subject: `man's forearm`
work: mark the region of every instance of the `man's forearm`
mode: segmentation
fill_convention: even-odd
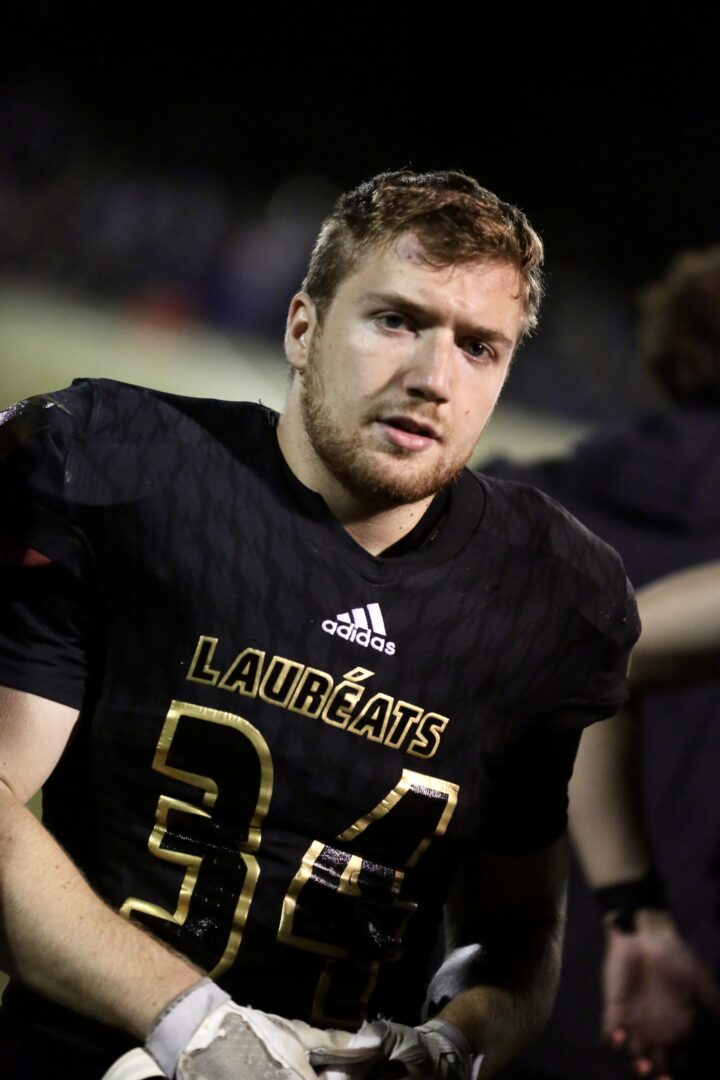
[[[642,749],[639,717],[629,710],[624,710],[613,717],[591,726],[583,732],[570,785],[569,826],[572,843],[589,886],[595,889],[616,883],[641,878],[648,870],[652,862],[651,850],[645,827],[642,803]]]
[[[2,913],[2,967],[24,984],[43,995],[89,1017],[125,1030],[143,1041],[156,1015],[167,1003],[201,977],[201,973],[185,959],[116,913],[94,893],[70,859],[32,814],[4,785],[0,785],[0,813],[3,825],[0,840],[0,909]]]
[[[513,1060],[542,1030],[548,1020],[555,998],[559,981],[564,917],[558,916],[558,920],[520,930],[516,928],[507,934],[490,932],[486,938],[493,941],[491,949],[480,957],[477,963],[477,977],[487,979],[461,992],[443,1007],[437,1015],[456,1025],[463,1033],[476,1053],[483,1053],[482,1078],[491,1077]],[[494,978],[493,955],[497,956],[498,979]]]

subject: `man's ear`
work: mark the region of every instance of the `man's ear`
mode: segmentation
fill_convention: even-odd
[[[299,372],[303,371],[306,366],[312,339],[317,327],[317,310],[314,302],[308,294],[299,291],[293,298],[290,304],[287,320],[285,338],[285,350],[288,361],[295,370]]]

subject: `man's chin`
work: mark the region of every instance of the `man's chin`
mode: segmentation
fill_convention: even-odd
[[[356,458],[353,467],[343,479],[346,485],[357,495],[393,505],[400,505],[418,502],[433,496],[442,488],[454,480],[461,470],[462,465],[449,467],[444,463],[418,460],[421,455],[389,454],[373,455],[365,459]]]
[[[312,449],[330,474],[358,499],[377,509],[420,502],[431,497],[455,478],[466,462],[456,459],[448,461],[447,450],[438,443],[422,451],[412,451],[379,439],[371,425],[361,425],[352,437],[338,428],[317,404],[318,397],[304,400],[304,417],[305,427]]]

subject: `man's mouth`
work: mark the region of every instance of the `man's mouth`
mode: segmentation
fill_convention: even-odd
[[[419,451],[427,449],[440,440],[440,432],[432,423],[416,417],[399,414],[384,417],[377,421],[389,442],[402,449],[413,451]]]

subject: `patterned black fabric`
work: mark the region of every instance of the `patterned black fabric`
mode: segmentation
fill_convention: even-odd
[[[64,636],[60,617],[47,621],[43,648],[30,647],[40,634],[42,590],[20,584],[49,568],[15,566],[16,600],[0,628],[0,682],[82,708],[80,728],[44,790],[44,820],[103,897],[201,964],[241,1003],[326,1025],[357,1026],[365,1012],[416,1022],[440,912],[457,863],[468,850],[520,853],[543,848],[565,829],[566,788],[580,728],[615,711],[624,700],[627,656],[638,632],[635,602],[619,557],[556,504],[530,487],[496,481],[466,470],[418,531],[417,546],[380,559],[369,555],[339,526],[322,499],[293,478],[276,445],[276,414],[260,406],[185,398],[104,380],[77,380],[71,388],[16,406],[4,428],[3,494],[10,537],[48,556],[61,571],[56,609],[75,613]],[[13,985],[6,1005],[28,1021],[34,1014],[68,1041],[103,1041],[102,1028],[68,1016]]]

